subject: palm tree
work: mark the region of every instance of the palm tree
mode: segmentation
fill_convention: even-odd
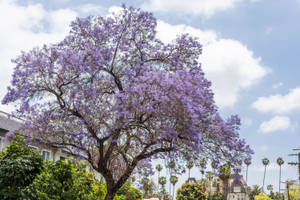
[[[263,181],[263,185],[262,190],[264,191],[265,178],[266,170],[267,165],[269,165],[269,159],[265,157],[265,158],[262,159],[262,162],[264,166],[264,172]]]
[[[222,192],[225,198],[226,199],[227,199],[228,187],[228,181],[231,175],[231,170],[229,165],[225,164],[224,164],[221,169],[220,171],[219,178],[222,180],[223,184],[223,189],[222,187],[223,192]]]
[[[171,177],[173,173],[174,167],[175,169],[176,164],[174,160],[171,160],[168,165],[170,175],[170,179],[171,181]],[[169,194],[171,197],[171,182],[169,182]]]
[[[214,177],[214,173],[210,171],[207,171],[206,173],[206,177],[209,181],[209,188],[211,193],[212,187],[211,189],[212,183],[212,181]]]
[[[248,186],[247,182],[248,184],[247,180],[248,182],[248,168],[250,164],[251,166],[251,159],[250,158],[246,158],[245,160],[244,158],[244,162],[246,166],[246,183]]]
[[[167,193],[165,191],[165,185],[167,181],[166,182],[166,177],[162,176],[163,177],[159,177],[159,183],[161,186],[161,193],[163,194]]]
[[[156,169],[158,172],[158,182],[157,182],[159,186],[159,182],[160,172],[161,172],[163,168],[162,165],[158,164],[156,165]]]
[[[277,164],[278,164],[280,168],[279,175],[279,194],[281,190],[281,188],[280,190],[281,186],[281,167],[284,163],[284,159],[283,161],[282,157],[278,157],[277,160]]]
[[[202,180],[205,172],[204,170],[206,167],[207,163],[205,159],[201,159],[203,160],[200,160],[200,167],[201,167],[200,171],[202,175]]]
[[[174,199],[175,191],[175,186],[178,181],[178,177],[173,175],[170,177],[170,182],[172,183],[173,187],[173,191],[172,200]]]
[[[270,184],[268,186],[267,184],[267,189],[269,192],[273,191],[273,186],[274,185]]]
[[[189,170],[188,175],[188,179],[190,179],[190,171],[194,166],[194,165],[193,161],[188,161],[190,162],[187,162],[186,166],[188,169]]]

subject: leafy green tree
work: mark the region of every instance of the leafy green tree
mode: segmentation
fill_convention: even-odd
[[[263,166],[264,164],[264,169],[263,184],[262,189],[264,190],[265,179],[266,169],[267,165],[269,165],[269,159],[267,158],[263,158],[262,161]]]
[[[38,152],[29,148],[23,140],[18,136],[6,149],[5,151],[1,152],[0,157],[0,200],[23,199],[25,198],[25,193],[26,187],[30,185],[36,177],[43,169],[43,159]]]
[[[263,193],[260,193],[254,197],[254,200],[272,200],[270,197]]]
[[[182,185],[181,188],[178,189],[177,192],[176,200],[207,200],[207,195],[205,194],[205,190],[202,186],[201,184],[197,183],[186,183]]]
[[[88,200],[97,200],[107,192],[103,189],[105,191],[100,191],[103,186],[99,187],[100,183],[93,175],[92,173],[86,171],[86,164],[77,162],[72,160],[66,161],[57,161],[53,163],[47,162],[45,169],[40,175],[39,174],[33,182],[29,187],[27,191],[27,195],[32,199],[43,200],[79,200],[83,199]]]

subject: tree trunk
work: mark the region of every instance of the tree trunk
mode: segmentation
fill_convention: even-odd
[[[107,190],[107,193],[104,200],[113,200],[114,197],[116,193],[116,191],[112,190]]]
[[[265,181],[266,167],[266,165],[264,169],[263,183],[263,186],[262,189],[264,193],[264,187]]]
[[[281,192],[281,164],[280,166],[279,179],[279,195]]]

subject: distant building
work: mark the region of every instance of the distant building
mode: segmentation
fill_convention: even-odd
[[[231,176],[228,181],[228,183],[227,190],[228,188],[227,195],[227,200],[249,200],[249,197],[247,193],[247,185],[242,176],[240,176],[240,179],[238,179],[239,175],[231,175]],[[223,192],[222,187],[223,189],[223,182],[219,179],[214,179],[210,181],[208,181],[205,183],[206,187],[206,193],[212,193],[210,194],[217,193],[221,193]]]

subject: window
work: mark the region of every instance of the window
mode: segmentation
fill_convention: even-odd
[[[42,151],[42,155],[44,159],[45,160],[50,160],[50,152],[45,150]]]
[[[236,193],[240,193],[241,191],[241,187],[239,186],[234,186],[233,188],[233,192]]]

